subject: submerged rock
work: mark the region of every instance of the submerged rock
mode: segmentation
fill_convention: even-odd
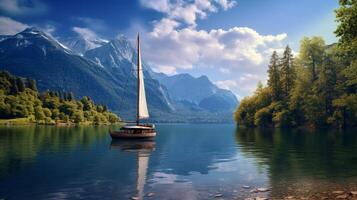
[[[156,194],[151,192],[147,194],[147,197],[151,197],[155,195]]]
[[[251,188],[251,186],[245,185],[243,185],[242,188],[247,189]]]
[[[260,192],[266,192],[270,190],[269,188],[258,188],[257,191]]]
[[[218,193],[214,195],[215,198],[222,197],[224,195],[220,193]]]

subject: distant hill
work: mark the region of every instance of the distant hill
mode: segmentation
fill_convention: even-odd
[[[209,80],[207,76],[203,76],[196,78],[188,74],[180,74],[171,76],[167,76],[163,74],[159,74],[155,76],[164,86],[166,86],[172,99],[176,101],[184,104],[191,103],[191,107],[194,105],[198,106],[199,108],[207,110],[211,112],[229,112],[235,109],[238,103],[238,102],[235,96],[231,91],[219,88]]]

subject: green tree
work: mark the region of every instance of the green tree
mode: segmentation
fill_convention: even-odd
[[[32,90],[37,91],[36,81],[32,79],[28,78],[27,77],[28,88],[30,88]]]
[[[283,56],[281,59],[280,80],[281,84],[282,92],[283,97],[285,98],[289,96],[291,91],[293,87],[294,82],[296,77],[293,60],[293,56],[291,50],[289,46],[286,46],[285,50],[284,51]]]
[[[279,59],[277,54],[276,51],[274,51],[271,57],[270,62],[268,69],[268,85],[271,89],[272,90],[272,94],[273,100],[277,101],[280,100],[281,90],[279,70]]]
[[[25,89],[25,85],[22,79],[23,78],[16,78],[16,82],[17,86],[19,92],[23,92]]]
[[[308,69],[310,74],[311,82],[313,82],[317,80],[319,71],[322,65],[323,61],[325,44],[324,40],[320,37],[315,37],[309,38],[305,37],[301,40],[300,45],[300,52],[299,56],[302,62],[303,67],[309,68]]]

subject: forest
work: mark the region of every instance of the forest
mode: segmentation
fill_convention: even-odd
[[[36,81],[29,78],[23,78],[11,75],[8,71],[0,71],[0,123],[7,123],[18,122],[25,123],[48,124],[103,124],[116,123],[120,121],[120,118],[115,114],[109,111],[105,105],[95,104],[89,97],[85,96],[78,100],[75,99],[73,93],[69,92],[55,91],[46,91],[41,93],[37,90]]]
[[[330,45],[326,45],[324,39],[316,36],[303,38],[300,43],[300,48],[297,56],[293,56],[291,49],[287,46],[281,56],[275,51],[271,56],[268,68],[268,79],[266,87],[260,81],[256,90],[252,96],[246,97],[241,101],[239,106],[234,113],[234,118],[238,125],[264,127],[292,127],[297,126],[320,127],[325,126],[344,127],[357,126],[357,120],[357,21],[357,1],[353,0],[339,0],[340,6],[336,11],[336,19],[338,26],[335,32],[338,42]]]

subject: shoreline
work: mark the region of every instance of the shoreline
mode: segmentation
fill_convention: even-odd
[[[79,123],[69,122],[55,122],[51,123],[41,122],[34,122],[32,121],[28,118],[17,118],[13,119],[0,119],[0,126],[30,126],[35,125],[33,126],[42,125],[48,126],[63,127],[69,127],[76,126],[89,125],[93,126],[104,125],[108,126],[111,125],[117,125],[124,124],[124,122],[108,123],[104,123],[84,122]]]

